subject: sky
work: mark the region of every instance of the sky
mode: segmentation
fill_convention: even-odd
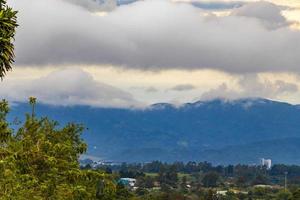
[[[138,1],[124,0],[106,0],[105,2],[92,0],[8,0],[8,4],[18,11],[18,27],[15,41],[16,61],[13,69],[0,84],[0,96],[12,102],[25,102],[29,96],[36,96],[40,102],[53,105],[84,105],[104,107],[144,107],[154,103],[166,102],[178,105],[189,102],[210,100],[216,98],[235,99],[253,97],[266,98],[300,105],[299,79],[300,69],[300,0],[270,0],[266,1],[244,0],[142,0]]]

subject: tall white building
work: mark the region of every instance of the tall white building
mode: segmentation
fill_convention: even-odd
[[[266,166],[267,169],[271,169],[272,163],[271,159],[266,159],[262,158],[261,160],[261,164],[262,166]]]

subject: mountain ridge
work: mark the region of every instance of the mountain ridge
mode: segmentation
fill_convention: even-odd
[[[300,138],[300,114],[299,105],[259,98],[247,98],[236,100],[216,99],[209,101],[199,101],[192,103],[187,103],[180,106],[164,103],[154,104],[144,109],[120,108],[99,108],[87,106],[51,106],[39,103],[36,108],[38,116],[47,116],[58,121],[63,125],[69,122],[84,123],[88,129],[83,137],[87,142],[89,146],[88,154],[110,160],[120,160],[129,162],[159,160],[166,161],[177,161],[200,160],[204,159],[213,163],[226,163],[226,152],[232,154],[240,149],[240,154],[232,157],[245,158],[240,160],[227,159],[234,163],[238,162],[245,163],[253,162],[255,156],[260,157],[259,152],[252,154],[253,145],[259,146],[263,152],[263,142],[277,143],[273,141],[287,139],[292,145],[292,138]],[[22,120],[22,115],[30,110],[29,105],[21,103],[12,107],[10,117],[12,121],[16,116]],[[274,161],[291,163],[291,159],[280,158],[274,153]],[[291,151],[286,144],[286,153],[295,157],[295,150]],[[270,145],[274,152],[277,152],[276,145]],[[299,159],[295,159],[296,164],[300,163]]]

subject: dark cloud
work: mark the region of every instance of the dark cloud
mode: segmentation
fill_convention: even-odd
[[[261,23],[265,26],[270,29],[274,29],[289,25],[292,22],[288,22],[285,17],[281,14],[283,7],[281,7],[270,2],[258,1],[259,2],[250,3],[246,4],[238,9],[235,9],[232,13],[232,15],[239,16],[255,18],[261,21]]]
[[[135,2],[139,0],[62,0],[68,2],[75,5],[80,6],[92,12],[108,12],[112,11],[117,8],[117,6],[127,5]]]
[[[117,1],[118,0],[64,0],[62,1],[68,2],[72,4],[80,6],[92,12],[110,11],[111,11],[116,8],[118,4]]]
[[[40,102],[55,105],[87,105],[105,107],[134,107],[142,106],[142,104],[134,99],[132,95],[119,89],[106,84],[95,81],[91,75],[77,68],[70,68],[62,70],[56,71],[44,77],[38,79],[26,81],[27,80],[19,81],[4,81],[0,86],[0,96],[4,97],[12,102],[26,102],[29,96],[34,96],[38,98]]]
[[[286,25],[271,29],[265,25],[266,20],[272,24],[280,24],[284,23],[281,13],[271,11],[270,4],[262,5],[255,3],[252,7],[259,7],[259,12],[254,12],[251,6],[238,8],[233,15],[226,17],[219,17],[205,16],[202,11],[188,4],[176,3],[160,0],[147,0],[124,6],[119,7],[104,17],[99,17],[79,7],[60,0],[30,0],[14,1],[10,0],[9,3],[19,10],[19,20],[20,26],[17,33],[16,44],[17,65],[35,66],[40,67],[51,65],[111,65],[144,70],[179,69],[191,70],[209,68],[236,73],[275,71],[290,71],[299,72],[300,54],[300,36],[299,31],[291,30]],[[267,16],[262,16],[265,9]]]
[[[218,98],[235,99],[251,97],[275,98],[280,95],[294,93],[298,92],[298,87],[295,83],[290,83],[280,80],[273,82],[265,80],[261,80],[256,74],[248,74],[250,75],[245,75],[239,80],[238,85],[240,89],[238,90],[233,89],[225,83],[221,84],[220,86],[216,88],[203,93],[201,99],[207,100],[210,99]]]
[[[195,89],[195,86],[190,84],[179,84],[181,85],[177,85],[170,89],[170,90],[177,91],[187,91]]]

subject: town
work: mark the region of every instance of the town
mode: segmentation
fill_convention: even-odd
[[[102,171],[111,175],[120,188],[127,191],[127,196],[135,196],[141,199],[153,198],[154,195],[158,199],[192,199],[190,200],[202,199],[287,199],[300,194],[297,188],[300,184],[300,166],[291,166],[278,164],[272,165],[271,159],[260,158],[260,163],[253,165],[242,165],[214,166],[210,163],[204,162],[197,163],[193,162],[184,163],[180,162],[169,164],[157,161],[146,163],[134,164],[107,162],[103,161],[95,162],[91,160],[85,160],[81,163],[86,163],[80,167],[84,170],[91,169],[98,171]]]

